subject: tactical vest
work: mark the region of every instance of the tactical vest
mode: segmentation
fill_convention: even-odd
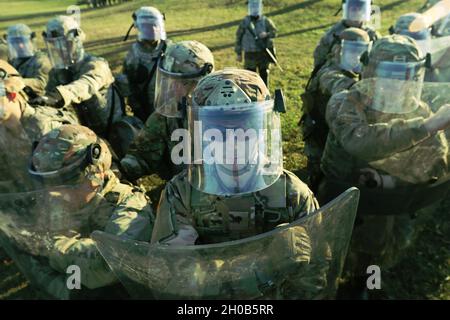
[[[259,47],[255,39],[255,37],[249,30],[250,24],[254,24],[254,33],[257,37],[261,32],[267,32],[267,17],[263,16],[254,23],[248,15],[244,20],[244,33],[241,41],[243,50],[245,52],[259,52],[263,49]],[[273,47],[273,45],[268,45],[269,48]]]
[[[159,61],[167,46],[167,41],[162,41],[153,52],[148,52],[142,48],[141,44],[137,42],[132,45],[130,53],[125,62],[126,68],[125,72],[129,81],[130,93],[129,102],[136,116],[138,116],[144,123],[154,110],[155,89],[157,68]]]
[[[213,195],[208,195],[190,186],[187,187],[191,190],[190,201],[190,214],[193,225],[199,234],[199,239],[200,243],[216,243],[245,238],[271,230],[280,224],[293,222],[295,218],[293,208],[286,194],[286,177],[284,173],[272,186],[261,191],[255,193],[231,197],[220,197]]]

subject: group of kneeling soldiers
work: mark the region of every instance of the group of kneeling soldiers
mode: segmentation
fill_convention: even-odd
[[[122,75],[114,77],[106,60],[84,52],[85,33],[71,16],[59,16],[49,21],[43,34],[49,55],[36,49],[33,32],[25,25],[19,24],[7,28],[8,62],[0,59],[0,138],[2,163],[0,189],[6,196],[0,198],[1,210],[7,211],[6,203],[17,194],[47,190],[41,206],[49,212],[85,213],[82,225],[41,245],[34,238],[32,246],[21,247],[11,222],[0,221],[2,247],[43,297],[62,298],[96,298],[122,294],[118,281],[98,251],[90,232],[100,230],[124,239],[171,245],[209,244],[241,239],[266,232],[312,213],[352,186],[361,189],[361,201],[346,262],[346,270],[355,284],[365,286],[366,267],[377,264],[384,269],[392,267],[406,248],[412,244],[416,233],[415,218],[420,212],[434,210],[448,190],[448,144],[445,131],[450,125],[450,107],[442,89],[439,108],[431,109],[437,94],[423,102],[424,77],[438,86],[449,74],[445,64],[431,64],[421,43],[446,36],[425,30],[419,34],[408,34],[408,25],[418,14],[402,15],[390,36],[382,37],[370,27],[371,1],[346,0],[343,6],[343,19],[331,28],[321,40],[314,53],[314,70],[303,95],[304,113],[301,122],[310,176],[309,187],[292,173],[282,168],[282,152],[268,147],[280,131],[280,112],[284,111],[283,99],[274,99],[262,78],[255,71],[236,69],[215,70],[213,54],[206,46],[196,41],[172,42],[166,38],[163,15],[154,7],[142,7],[133,14],[133,23],[139,34],[124,60]],[[176,129],[186,129],[194,136],[195,121],[201,121],[203,129],[216,129],[223,133],[228,129],[265,129],[270,133],[257,144],[267,144],[266,154],[253,165],[234,164],[212,165],[208,163],[176,164],[172,161],[173,148],[180,142],[170,139]],[[309,233],[297,226],[286,237],[292,259],[307,265],[312,254]],[[268,19],[262,13],[262,1],[249,1],[249,15],[242,23],[237,35],[236,53],[245,48],[257,47],[245,42],[256,41],[245,24],[257,24]],[[130,183],[150,174],[156,174],[169,181],[161,195],[156,214],[142,189]],[[302,296],[288,291],[281,298],[323,298],[321,291],[327,278],[311,267],[307,273],[319,273],[317,277],[298,279]],[[69,290],[67,286],[67,267],[80,266],[82,290]],[[261,37],[276,37],[276,29],[270,20],[265,31],[258,27]],[[247,58],[258,55],[244,50]]]

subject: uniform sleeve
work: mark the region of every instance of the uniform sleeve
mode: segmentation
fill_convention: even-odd
[[[127,196],[117,207],[110,219],[105,229],[105,232],[116,235],[122,238],[140,241],[150,241],[151,234],[153,228],[154,218],[150,203],[146,196],[140,192],[134,192]]]
[[[170,137],[167,126],[166,118],[155,112],[147,119],[145,126],[141,130],[132,143],[126,156],[127,166],[131,167],[127,171],[127,176],[129,173],[131,179],[137,179],[145,175],[154,173],[160,166],[167,148],[167,137]]]
[[[327,120],[331,131],[345,150],[352,155],[367,162],[375,161],[386,158],[392,155],[406,150],[414,146],[430,137],[430,135],[424,126],[425,119],[420,117],[407,120],[399,119],[393,119],[388,122],[383,122],[371,124],[368,123],[361,103],[362,97],[356,90],[349,92],[338,109],[331,112],[327,111]],[[329,104],[326,109],[337,107]]]
[[[270,38],[276,38],[277,36],[277,29],[274,23],[271,19],[267,19],[267,26],[266,26],[269,39]]]
[[[318,75],[319,79],[319,85],[322,92],[330,96],[345,90],[349,89],[356,81],[355,79],[350,77],[346,75],[340,70],[335,67],[331,66],[319,71]]]
[[[114,80],[112,73],[107,62],[101,59],[91,61],[85,66],[83,66],[82,75],[76,80],[66,85],[57,86],[56,88],[64,99],[65,106],[71,105],[73,103],[78,104],[91,98],[98,91],[112,84]]]
[[[287,191],[288,197],[290,204],[294,211],[294,218],[296,219],[310,213],[314,212],[319,209],[319,205],[313,193],[308,186],[292,173],[286,171],[287,185]]]
[[[81,283],[89,289],[94,289],[113,284],[117,281],[97,249],[94,241],[89,238],[82,238],[74,237],[70,238],[64,237],[60,237],[55,244],[55,249],[50,258],[50,265],[55,269],[64,273],[68,266],[73,265],[79,266],[81,271]],[[143,241],[149,241],[154,220],[150,206],[146,197],[141,192],[136,192],[125,197],[117,206],[113,214],[105,227],[105,232],[113,234],[122,238]]]
[[[243,20],[239,25],[239,26],[236,32],[235,51],[237,55],[241,55],[242,53],[242,41],[245,31],[245,20]]]
[[[174,177],[167,185],[165,189],[162,193],[158,207],[156,219],[152,237],[152,243],[163,241],[174,241],[178,240],[178,244],[194,244],[198,235],[193,227],[190,217],[189,209],[190,187],[187,181],[186,171]]]
[[[38,54],[33,64],[32,76],[29,78],[23,78],[25,86],[29,87],[35,92],[39,95],[44,93],[47,85],[48,79],[49,74],[52,67],[48,57],[43,54]]]
[[[331,42],[330,40],[331,36],[328,31],[321,39],[318,45],[315,49],[313,54],[314,58],[314,67],[316,67],[324,62],[330,50]]]

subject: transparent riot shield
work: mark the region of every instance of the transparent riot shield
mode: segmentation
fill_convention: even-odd
[[[116,275],[134,298],[141,299],[326,299],[335,297],[338,280],[341,274],[351,236],[359,198],[359,189],[352,188],[316,212],[287,225],[280,226],[270,232],[241,240],[208,245],[184,246],[171,246],[124,240],[99,231],[94,232],[91,237],[96,241],[97,247]]]
[[[72,236],[79,234],[86,237],[92,232],[93,221],[101,220],[111,212],[110,204],[97,194],[85,204],[76,195],[77,186],[60,186],[55,188],[19,193],[0,194],[0,229],[3,241],[8,241],[22,251],[35,256],[47,256],[52,249],[55,237],[60,236]]]
[[[27,190],[27,188],[31,188],[32,182],[28,175],[27,168],[32,149],[32,141],[30,141],[25,131],[19,126],[14,129],[9,128],[1,122],[0,125],[0,193],[17,192]]]
[[[422,93],[421,100],[423,101],[430,107],[431,111],[436,112],[444,105],[450,103],[450,82],[424,82],[424,88]]]

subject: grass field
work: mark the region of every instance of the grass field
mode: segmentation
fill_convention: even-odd
[[[122,40],[131,23],[131,12],[143,5],[154,5],[166,14],[166,25],[169,37],[173,40],[198,40],[210,47],[214,53],[218,68],[236,66],[234,50],[234,36],[238,23],[246,13],[245,0],[161,0],[145,1],[140,0],[95,10],[82,7],[81,24],[87,35],[86,49],[91,53],[105,57],[109,62],[114,72],[119,73],[122,61],[133,38],[126,43]],[[288,100],[288,113],[283,116],[283,131],[285,162],[285,167],[303,177],[305,158],[302,153],[303,145],[297,124],[301,111],[300,93],[304,90],[305,85],[312,68],[312,53],[322,34],[341,17],[334,16],[342,0],[265,0],[265,13],[273,19],[279,30],[279,36],[276,43],[280,61],[285,71],[282,73],[273,67],[271,82],[271,88],[283,88]],[[425,226],[417,245],[408,252],[407,257],[393,273],[383,275],[383,282],[392,298],[422,299],[450,299],[450,229],[447,221],[435,222],[443,219],[443,213],[436,213],[435,216],[423,218]],[[37,34],[41,34],[47,21],[56,14],[64,13],[67,7],[77,1],[64,0],[52,1],[10,1],[0,0],[0,32],[3,33],[10,24],[21,22],[28,24]],[[34,293],[28,287],[26,282],[8,258],[0,251],[0,299],[34,298]],[[416,10],[423,4],[422,0],[404,0],[390,1],[374,1],[382,10],[382,24],[381,33],[386,34],[388,29],[399,15]],[[443,205],[442,212],[448,212],[449,205]],[[38,44],[43,45],[41,36]]]

